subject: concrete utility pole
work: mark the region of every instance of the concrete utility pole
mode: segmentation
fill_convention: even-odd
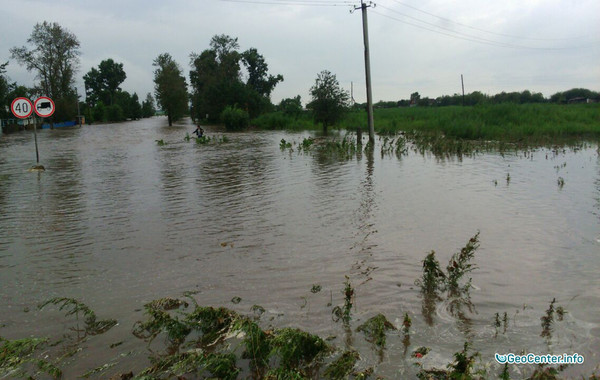
[[[465,99],[464,84],[463,76],[461,73],[461,77],[462,93],[462,105],[464,108],[465,103]]]
[[[369,141],[372,146],[375,140],[374,135],[374,125],[373,110],[372,93],[371,84],[370,65],[369,42],[368,33],[367,10],[368,7],[375,6],[372,2],[366,3],[362,0],[360,8],[362,10],[363,34],[364,45],[365,67],[367,94],[367,109],[369,133]],[[356,11],[359,8],[355,8]]]

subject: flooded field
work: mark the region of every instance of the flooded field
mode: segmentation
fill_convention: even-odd
[[[597,143],[563,149],[538,148],[527,152],[508,153],[490,152],[469,157],[441,159],[409,149],[405,155],[381,154],[379,139],[372,155],[362,153],[347,159],[322,153],[299,153],[298,145],[310,133],[256,132],[229,134],[206,126],[209,137],[226,136],[226,142],[203,144],[183,140],[194,129],[189,121],[168,128],[164,117],[133,122],[38,131],[40,158],[46,172],[26,172],[36,159],[31,132],[0,135],[0,336],[9,339],[43,335],[58,340],[74,322],[55,306],[39,310],[37,305],[54,297],[72,297],[88,305],[101,318],[115,318],[119,325],[83,343],[82,349],[59,364],[68,379],[110,362],[100,378],[148,366],[146,345],[130,333],[135,322],[145,318],[142,305],[154,299],[192,292],[199,305],[224,306],[248,316],[254,304],[264,307],[261,327],[297,327],[326,338],[339,348],[353,347],[361,354],[360,367],[374,367],[376,374],[389,378],[412,378],[416,372],[411,352],[422,345],[432,350],[418,361],[425,367],[445,367],[468,340],[481,355],[477,363],[495,379],[502,368],[494,359],[494,353],[581,354],[585,364],[568,367],[563,374],[572,377],[600,370],[600,162]],[[456,314],[443,298],[427,313],[419,286],[424,258],[433,249],[442,267],[479,231],[480,246],[473,260],[471,309]],[[377,350],[355,328],[379,312],[400,328],[405,312],[413,319],[409,344],[399,332],[388,332],[386,350]],[[345,275],[355,289],[350,329],[332,319],[332,308],[343,304]],[[567,311],[562,321],[554,321],[551,336],[542,337],[541,319],[553,299]],[[509,316],[506,329],[495,327],[495,313]],[[531,374],[532,366],[511,366],[512,373]],[[280,140],[292,141],[292,148],[280,149]]]

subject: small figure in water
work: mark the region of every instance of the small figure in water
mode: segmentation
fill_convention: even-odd
[[[198,125],[196,129],[191,133],[195,133],[197,136],[199,138],[203,136],[204,130]]]

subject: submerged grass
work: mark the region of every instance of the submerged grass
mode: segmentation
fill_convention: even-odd
[[[482,105],[471,107],[424,107],[379,109],[374,112],[376,130],[380,133],[396,133],[402,131],[417,131],[427,133],[440,133],[447,137],[469,140],[489,140],[513,142],[527,141],[543,143],[562,138],[600,138],[600,105],[596,104],[565,105],[547,104],[498,104],[496,105]],[[346,123],[366,125],[366,116],[364,112],[358,112],[350,115]]]
[[[527,142],[545,144],[559,139],[580,138],[600,138],[600,104],[573,104],[569,105],[547,104],[511,104],[505,103],[462,107],[458,106],[436,107],[411,107],[374,109],[374,123],[376,132],[383,134],[396,134],[400,132],[417,132],[432,135],[441,135],[453,139],[512,142]],[[314,123],[309,114],[293,117],[277,112],[263,115],[251,122],[253,126],[263,129],[317,130],[322,127]],[[342,129],[355,130],[358,126],[367,126],[366,111],[356,110],[349,113],[337,126]]]
[[[383,314],[378,314],[368,320],[357,328],[357,331],[363,332],[366,336],[368,341],[374,344],[379,347],[384,348],[386,343],[386,332],[389,330],[397,330],[397,328],[390,322],[387,319]]]

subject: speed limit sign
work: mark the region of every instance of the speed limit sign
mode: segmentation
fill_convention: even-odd
[[[32,114],[34,109],[33,105],[29,99],[23,97],[15,98],[11,104],[11,111],[15,117],[23,119],[28,118]]]

